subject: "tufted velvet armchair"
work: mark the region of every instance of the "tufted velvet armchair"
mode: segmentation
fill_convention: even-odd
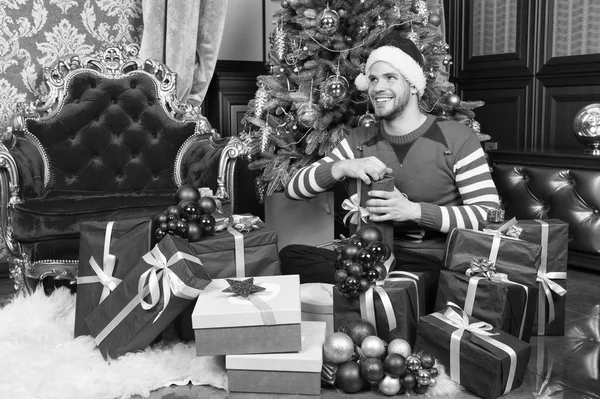
[[[102,221],[154,216],[173,203],[174,191],[184,183],[213,189],[222,201],[232,207],[233,169],[241,148],[238,140],[221,138],[197,109],[176,100],[176,75],[165,66],[152,60],[138,58],[138,46],[130,45],[126,47],[112,47],[91,56],[73,56],[44,71],[48,92],[37,103],[21,107],[15,116],[12,128],[7,129],[0,145],[0,222],[9,253],[9,268],[17,289],[31,291],[39,281],[48,278],[66,279],[74,283],[77,273],[80,222],[90,220]]]

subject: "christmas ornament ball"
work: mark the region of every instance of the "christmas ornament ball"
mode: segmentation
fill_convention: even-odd
[[[327,337],[323,345],[323,356],[324,362],[339,364],[347,362],[351,359],[354,354],[354,344],[352,338],[343,332],[335,332]]]
[[[372,323],[368,321],[363,319],[358,319],[360,320],[355,320],[349,323],[344,327],[344,331],[351,339],[355,345],[360,347],[364,339],[369,336],[376,335],[376,330]]]
[[[435,367],[433,367],[429,370],[430,372],[431,377],[435,378],[436,377],[439,375],[439,369]]]
[[[435,359],[432,354],[426,353],[422,353],[420,357],[421,362],[421,366],[425,369],[431,369],[435,364]]]
[[[419,369],[416,376],[417,382],[420,385],[429,385],[430,379],[431,381],[431,376],[428,370],[424,369]]]
[[[388,354],[398,354],[402,355],[406,359],[411,355],[412,351],[410,344],[406,340],[398,338],[391,341],[388,345]]]
[[[297,117],[299,124],[305,128],[312,128],[321,115],[321,112],[318,106],[311,102],[308,102],[303,104],[298,108],[297,113]]]
[[[175,193],[175,197],[177,198],[178,202],[185,200],[197,201],[200,199],[200,195],[199,190],[195,187],[189,184],[185,184],[180,186]]]
[[[425,394],[428,390],[429,386],[427,385],[420,385],[418,384],[413,387],[413,389],[414,393],[420,395]]]
[[[214,213],[217,209],[217,205],[214,199],[210,197],[203,197],[198,200],[198,205],[200,209],[203,214],[210,214]]]
[[[343,100],[348,92],[349,85],[347,79],[342,76],[334,75],[329,77],[325,81],[324,86],[327,93],[332,97],[337,100]]]
[[[176,220],[180,218],[181,214],[180,213],[180,209],[178,205],[172,205],[167,208],[166,213],[168,221]]]
[[[428,386],[431,387],[435,387],[437,385],[437,381],[436,378],[432,377],[429,382]]]
[[[317,15],[317,28],[319,32],[325,35],[331,35],[337,31],[339,27],[340,23],[340,16],[336,11],[326,8]]]
[[[200,218],[201,212],[199,205],[196,201],[188,200],[184,200],[179,203],[180,215],[184,220],[189,221],[196,221]]]
[[[405,357],[399,354],[393,354],[395,353],[387,355],[384,361],[384,365],[386,373],[397,377],[401,376],[405,374],[407,369],[407,363]]]
[[[187,238],[189,242],[196,242],[198,241],[202,238],[203,234],[203,229],[201,225],[197,222],[190,221],[186,223],[188,227]]]
[[[161,214],[157,215],[155,219],[157,224],[159,224],[166,223],[168,220],[166,213],[159,213]]]
[[[385,352],[385,345],[383,341],[378,337],[373,335],[366,337],[361,344],[361,348],[365,356],[369,358],[378,358],[382,356]]]
[[[435,14],[434,13],[430,14],[428,19],[429,23],[436,27],[440,25],[441,23],[441,19],[439,14]]]
[[[353,243],[349,243],[343,246],[340,253],[342,258],[342,259],[353,260],[358,253],[361,249],[361,247]]]
[[[376,119],[374,115],[368,112],[359,117],[358,121],[358,125],[364,127],[369,127],[375,124],[376,123]]]
[[[373,268],[373,270],[377,272],[378,278],[380,280],[381,280],[385,279],[387,275],[387,271],[383,263],[379,262],[376,262]]]
[[[208,214],[204,214],[200,216],[199,223],[203,226],[203,230],[205,235],[214,235],[215,231],[216,221],[214,217],[212,215]]]
[[[356,362],[352,361],[347,361],[339,366],[336,374],[335,385],[340,389],[346,393],[354,393],[359,391],[365,385],[365,380],[361,373],[360,366]]]
[[[408,390],[409,390],[416,386],[417,383],[416,378],[413,373],[406,373],[403,378],[402,385]]]
[[[357,230],[356,235],[364,239],[369,243],[373,241],[382,241],[383,237],[381,232],[377,227],[370,225],[366,225]]]
[[[456,94],[451,94],[446,97],[446,103],[451,106],[455,107],[459,105],[461,100],[459,96]]]
[[[389,396],[393,396],[397,394],[400,390],[401,386],[400,380],[398,377],[394,377],[389,375],[387,375],[379,382],[378,387],[379,391],[384,394]]]
[[[421,366],[421,362],[419,357],[415,355],[410,355],[406,360],[408,369],[412,371],[417,371]]]
[[[155,231],[155,238],[159,241],[163,239],[167,234],[167,231],[159,228],[158,227]]]
[[[384,375],[384,368],[383,364],[380,359],[374,358],[368,358],[363,361],[361,365],[361,373],[366,380],[371,383],[375,383],[382,379]]]
[[[336,284],[343,284],[348,276],[348,272],[344,269],[340,269],[336,271],[334,275],[334,279]]]

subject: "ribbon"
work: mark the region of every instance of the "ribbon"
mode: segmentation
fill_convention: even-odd
[[[364,208],[360,206],[360,199],[358,194],[353,194],[349,199],[345,199],[342,203],[341,207],[349,212],[343,217],[343,223],[347,225],[348,224],[347,219],[350,218],[350,223],[358,225],[362,221],[363,223],[367,223],[369,215],[369,212]]]
[[[491,248],[490,253],[488,257],[489,261],[495,263],[496,262],[501,240],[504,232],[517,223],[516,217],[512,219],[500,226],[497,230],[489,229],[483,229],[483,233],[493,235],[493,239]]]
[[[103,253],[103,267],[101,268],[93,256],[90,257],[89,263],[91,267],[96,274],[96,276],[85,276],[77,278],[77,283],[80,284],[95,283],[99,282],[104,286],[100,298],[99,303],[102,303],[109,293],[115,289],[122,280],[112,276],[116,265],[116,257],[109,253],[113,227],[115,222],[111,221],[106,225]]]
[[[193,299],[199,296],[200,290],[185,285],[173,271],[168,269],[181,260],[185,259],[197,264],[202,265],[201,261],[197,258],[191,255],[181,252],[176,252],[168,261],[159,249],[157,245],[148,253],[141,258],[153,267],[145,272],[140,278],[138,286],[138,295],[134,296],[128,304],[124,306],[121,310],[102,330],[94,339],[97,347],[137,306],[141,304],[143,308],[147,310],[155,306],[159,299],[160,294],[160,290],[158,286],[158,281],[166,271],[165,278],[163,278],[164,307],[153,321],[154,322],[158,319],[166,307],[170,299],[171,289],[176,296],[186,299]],[[151,302],[147,303],[144,299],[149,294],[151,294]],[[147,275],[151,282],[147,285],[143,284]]]
[[[538,311],[538,335],[545,335],[545,325],[551,323],[555,318],[555,310],[554,301],[552,297],[552,291],[558,295],[563,296],[566,294],[566,290],[557,283],[551,280],[562,279],[567,279],[567,272],[547,272],[549,232],[549,224],[543,220],[535,219],[541,226],[541,243],[542,249],[540,266],[538,272],[536,280],[541,284],[542,289],[539,290]],[[546,323],[546,303],[548,303],[548,320]]]
[[[258,297],[253,294],[246,299],[254,305],[259,311],[264,324],[267,326],[276,324],[275,316],[273,310],[270,305]]]
[[[543,339],[537,341],[536,382],[535,390],[533,393],[533,398],[545,399],[553,397],[564,390],[555,384],[550,384],[550,378],[551,378],[554,361],[554,357],[549,357],[548,362],[548,368],[546,374],[543,373],[545,358],[545,343]],[[541,378],[545,379],[540,384]]]
[[[377,331],[376,322],[376,318],[374,300],[374,292],[378,294],[382,303],[388,323],[390,332],[397,327],[397,321],[391,300],[388,294],[383,287],[388,282],[399,282],[403,281],[413,283],[415,288],[417,297],[416,304],[416,315],[417,321],[420,317],[420,307],[419,303],[420,299],[418,285],[419,277],[413,273],[398,271],[389,273],[387,277],[383,280],[377,281],[374,286],[370,287],[366,292],[360,294],[359,298],[361,318],[370,321]]]
[[[163,303],[163,307],[154,320],[153,323],[160,317],[168,305],[171,297],[171,293],[176,296],[185,299],[192,300],[200,295],[201,290],[188,286],[169,268],[184,259],[202,266],[202,262],[196,257],[183,252],[175,252],[168,261],[157,245],[151,250],[141,258],[152,267],[140,276],[138,284],[138,297],[142,307],[145,310],[149,310],[158,304],[160,297],[159,279],[162,277],[162,283],[164,299]],[[145,301],[145,281],[148,280],[148,289],[150,296],[150,302]]]
[[[242,233],[248,232],[259,229],[258,223],[261,222],[260,217],[254,216],[247,216],[233,215],[233,225],[232,227]]]
[[[470,262],[470,267],[465,271],[465,275],[470,276],[484,277],[485,278],[490,279],[496,274],[496,270],[495,263],[490,261],[488,258],[477,258]]]
[[[240,278],[245,276],[245,266],[244,243],[244,239],[243,235],[232,227],[228,227],[227,230],[234,238],[234,251],[236,271],[236,277]]]
[[[485,342],[503,351],[509,355],[510,359],[510,367],[507,382],[503,394],[508,393],[511,389],[515,378],[517,362],[517,354],[511,347],[491,337],[499,334],[497,333],[491,333],[492,328],[491,324],[480,321],[473,323],[469,323],[469,319],[465,312],[455,303],[447,302],[448,307],[444,314],[438,313],[432,313],[431,315],[452,326],[457,328],[451,335],[450,348],[450,375],[451,379],[460,384],[460,350],[461,340],[465,332],[468,331],[473,335]]]
[[[506,212],[502,209],[491,208],[487,210],[487,221],[493,223],[497,223],[504,222],[505,213]]]

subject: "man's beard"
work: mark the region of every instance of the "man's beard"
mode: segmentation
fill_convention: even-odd
[[[380,119],[388,121],[392,121],[393,120],[402,114],[408,103],[410,96],[410,92],[406,92],[400,97],[396,97],[396,100],[392,106],[392,108],[388,110],[386,109],[381,110],[374,105],[375,116]]]

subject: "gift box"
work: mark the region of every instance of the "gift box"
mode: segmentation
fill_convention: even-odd
[[[368,290],[360,294],[358,298],[345,298],[338,288],[334,287],[333,295],[334,315],[334,331],[338,331],[352,321],[363,319],[370,321],[375,327],[380,338],[387,342],[400,337],[413,345],[415,340],[418,321],[421,313],[424,309],[424,281],[421,277],[421,273],[415,272],[391,272],[383,282],[379,282]]]
[[[455,228],[448,234],[443,262],[446,269],[452,270],[463,273],[469,269],[473,259],[487,259],[494,264],[497,272],[506,274],[510,280],[522,284],[533,286],[537,285],[537,273],[540,263],[542,249],[540,245],[519,239],[503,235],[500,231],[494,232],[470,230],[470,229]]]
[[[199,296],[192,314],[192,320],[195,336],[197,355],[220,355],[289,352],[298,352],[301,348],[301,330],[300,287],[298,275],[285,275],[240,279],[214,279]],[[252,287],[252,292],[247,298],[226,292],[232,285],[241,284]]]
[[[108,296],[86,319],[86,323],[96,343],[104,358],[115,358],[128,352],[142,350],[148,346],[200,293],[209,284],[210,279],[198,258],[191,254],[187,241],[179,237],[167,235],[149,252],[142,257],[122,281]]]
[[[325,340],[325,331],[326,327],[324,322],[301,322],[302,347],[298,353],[283,353],[240,355],[226,355],[226,366],[228,378],[228,387],[230,392],[320,395],[321,385],[320,374],[323,360],[322,355],[322,347]]]
[[[568,249],[569,224],[557,219],[530,219],[528,220],[518,220],[516,225],[518,237],[523,240],[541,245],[542,249],[539,268],[537,273],[539,294],[537,313],[533,325],[533,335],[564,335],[565,323],[566,289]],[[500,224],[487,223],[486,228],[494,230],[499,228]]]
[[[330,335],[334,332],[333,309],[333,284],[321,283],[305,283],[300,285],[301,305],[301,318],[302,322],[309,321],[318,321],[325,322],[326,326],[326,336]]]
[[[452,271],[442,270],[440,274],[435,310],[439,311],[446,307],[448,302],[453,302],[463,309],[467,315],[474,317],[527,342],[530,340],[533,322],[537,301],[537,288],[516,283],[510,281],[503,276],[492,273],[492,276],[470,276]]]
[[[104,222],[82,222],[81,227],[75,318],[74,331],[74,336],[90,335],[85,319],[108,295],[121,281],[138,262],[141,257],[151,249],[152,239],[152,221],[148,219],[132,219],[127,220]]]
[[[518,387],[522,384],[531,352],[531,346],[527,343],[488,324],[466,315],[461,309],[455,306],[449,306],[442,312],[435,312],[420,319],[416,347],[416,351],[423,351],[431,354],[444,365],[452,380],[458,383],[475,394],[483,398],[492,399],[499,397]]]

